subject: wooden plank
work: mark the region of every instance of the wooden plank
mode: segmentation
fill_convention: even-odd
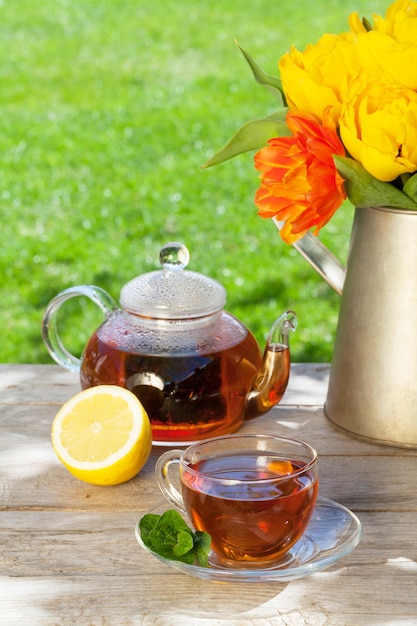
[[[127,483],[112,487],[100,487],[86,484],[72,477],[56,458],[48,440],[39,438],[31,440],[29,434],[26,438],[9,439],[9,448],[2,451],[0,458],[0,508],[64,508],[68,510],[109,510],[113,505],[113,499],[117,499],[117,505],[120,510],[127,511],[137,506],[136,501],[140,498],[149,507],[159,501],[160,497],[158,486],[153,476],[155,461],[161,452],[161,448],[154,448],[149,461],[137,477]],[[414,457],[410,456],[327,456],[324,449],[322,456],[319,452],[320,493],[356,510],[417,510],[417,493],[414,487],[417,481],[417,465]]]
[[[330,369],[330,365],[318,363],[312,364],[296,363],[291,365],[289,384],[280,404],[287,405],[301,404],[305,406],[312,405],[323,405],[326,399]]]
[[[119,511],[141,510],[155,505],[162,499],[153,473],[155,461],[158,454],[154,451],[150,459],[139,475],[127,483],[111,487],[89,485],[72,477],[53,455],[52,451],[46,450],[46,443],[43,447],[45,456],[41,458],[42,448],[37,448],[37,453],[33,456],[29,449],[14,466],[0,468],[0,510],[15,509],[60,509],[82,511],[111,511],[116,501]],[[337,501],[355,511],[417,511],[417,493],[414,487],[417,481],[417,466],[415,458],[409,457],[354,457],[330,457],[324,456],[319,459],[320,495]]]
[[[384,578],[378,575],[378,569],[367,568],[363,573],[352,570],[349,574],[319,574],[305,584],[295,582],[288,586],[271,584],[259,590],[260,585],[222,585],[201,581],[183,582],[170,575],[150,572],[146,580],[125,577],[121,574],[116,577],[109,577],[100,585],[95,575],[81,580],[52,578],[32,581],[24,580],[17,584],[13,581],[0,581],[4,595],[0,602],[3,623],[8,625],[31,626],[105,625],[130,626],[305,626],[317,625],[346,626],[372,626],[416,624],[415,607],[408,599],[415,590],[409,580],[401,594],[404,577],[393,574],[387,580],[389,587],[387,597],[382,590]],[[165,600],[154,591],[163,588]],[[341,596],[351,597],[351,602],[341,600]],[[387,613],[385,606],[393,610]]]
[[[23,624],[38,613],[58,624],[63,624],[64,605],[68,614],[77,615],[78,623],[97,623],[104,609],[108,623],[121,623],[117,619],[132,619],[138,615],[153,617],[156,624],[162,616],[181,616],[186,624],[203,617],[246,620],[232,623],[250,623],[251,616],[267,620],[274,616],[294,615],[307,616],[327,615],[330,624],[335,624],[334,616],[392,616],[417,616],[416,580],[417,572],[417,551],[414,530],[417,519],[416,514],[377,513],[364,515],[364,534],[361,542],[356,549],[328,570],[289,584],[218,584],[191,578],[168,568],[146,553],[137,544],[132,530],[140,514],[115,512],[104,514],[53,512],[20,512],[14,514],[4,513],[0,516],[2,547],[0,575],[11,577],[1,581],[0,609],[4,623],[8,624],[7,615],[21,619]]]
[[[305,440],[316,449],[319,455],[383,456],[404,457],[417,457],[417,451],[413,449],[382,445],[357,438],[338,428],[324,416],[323,407],[311,406],[286,406],[280,405],[263,416],[247,421],[239,432],[255,432],[281,435]]]
[[[138,561],[138,555],[131,555],[139,567],[147,567],[147,575],[126,576],[122,570],[115,575],[101,577],[95,572],[78,577],[73,575],[61,576],[58,571],[51,576],[21,579],[11,578],[0,581],[3,593],[0,602],[0,610],[5,624],[20,624],[32,626],[36,624],[144,624],[149,625],[202,624],[212,626],[288,624],[304,625],[319,624],[390,624],[401,625],[416,617],[415,580],[410,567],[391,565],[339,565],[330,570],[287,584],[240,584],[230,583],[220,584],[187,577],[165,567],[151,567]]]
[[[122,570],[124,577],[135,576],[139,573],[137,560],[143,559],[167,573],[172,571],[155,559],[150,558],[137,543],[134,534],[135,525],[145,512],[139,505],[135,511],[118,512],[70,511],[0,511],[0,536],[2,548],[0,559],[0,574],[16,577],[45,577],[56,574],[60,576],[70,575],[81,577],[92,572],[99,572],[107,576],[118,575]],[[330,569],[363,565],[388,565],[407,571],[414,576],[417,572],[417,544],[415,540],[415,529],[417,522],[417,512],[406,512],[399,515],[395,512],[368,512],[360,514],[363,527],[362,539],[356,549]],[[184,575],[178,574],[185,582]]]
[[[0,403],[14,403],[18,404],[49,403],[60,404],[80,390],[79,378],[77,374],[70,373],[57,365],[26,365],[0,364]]]
[[[0,403],[46,403],[60,404],[80,390],[78,374],[69,372],[57,365],[28,365],[0,364]],[[323,404],[327,390],[329,370],[329,364],[300,364],[292,364],[289,384],[286,392],[280,404]]]
[[[282,435],[306,440],[315,447],[319,454],[337,454],[361,456],[386,456],[401,457],[406,456],[413,457],[417,456],[417,451],[412,449],[381,445],[360,440],[333,425],[325,416],[322,408],[313,406],[284,406],[280,405],[263,416],[246,421],[239,432],[246,433],[253,433],[258,432]],[[20,442],[34,443],[38,440],[45,441],[49,439],[53,418],[59,409],[58,405],[51,403],[27,405],[0,403],[0,450],[9,449]]]
[[[0,408],[0,508],[53,508],[63,506],[69,510],[107,510],[112,507],[113,498],[117,498],[118,507],[122,510],[132,510],[132,498],[142,498],[150,506],[159,500],[159,492],[153,473],[156,459],[164,449],[160,447],[154,447],[149,461],[137,477],[125,484],[109,488],[91,486],[74,479],[60,463],[53,452],[50,442],[50,430],[55,408],[51,406],[31,406],[29,411],[27,407],[8,406]],[[398,508],[415,511],[417,504],[417,493],[414,487],[417,481],[416,451],[361,442],[337,430],[326,420],[321,409],[298,409],[280,408],[261,418],[250,421],[242,428],[242,432],[256,432],[279,433],[286,436],[296,436],[309,442],[317,449],[319,455],[320,491],[324,496],[334,499],[356,510],[394,510]]]
[[[417,613],[417,545],[414,538],[417,521],[417,451],[362,442],[334,427],[324,416],[322,407],[327,387],[328,366],[295,364],[287,393],[280,406],[264,416],[245,423],[241,432],[271,432],[308,440],[319,452],[320,493],[355,510],[363,523],[363,538],[355,550],[328,570],[289,584],[220,584],[191,578],[166,567],[139,548],[134,537],[134,524],[149,507],[163,500],[154,477],[154,462],[164,448],[154,446],[150,460],[135,479],[117,487],[97,487],[75,480],[55,458],[49,439],[52,420],[61,403],[79,389],[77,378],[57,366],[0,366],[0,584],[0,614],[2,623],[36,626],[81,624],[150,625],[254,626],[291,625],[373,626],[415,624]]]

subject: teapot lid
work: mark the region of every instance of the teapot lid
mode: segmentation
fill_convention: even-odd
[[[216,312],[222,309],[226,300],[226,290],[219,282],[201,274],[184,269],[188,264],[190,257],[189,252],[185,245],[177,242],[170,242],[161,248],[159,258],[163,269],[143,274],[128,282],[122,289],[120,295],[120,304],[126,310],[134,314],[159,319],[185,319],[202,317]]]

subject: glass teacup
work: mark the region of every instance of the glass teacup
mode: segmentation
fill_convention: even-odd
[[[304,533],[313,512],[318,492],[318,474],[317,453],[311,446],[299,440],[269,435],[232,435],[209,439],[192,445],[185,450],[171,450],[162,454],[156,465],[156,476],[162,492],[168,501],[187,514],[196,530],[201,530],[210,534],[212,539],[211,545],[216,565],[227,567],[268,567],[282,558]],[[177,489],[171,477],[172,464],[179,464],[181,492]]]

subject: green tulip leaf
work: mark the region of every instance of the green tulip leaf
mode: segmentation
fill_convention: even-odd
[[[373,28],[373,27],[369,20],[365,17],[362,18],[362,23],[366,31],[368,32],[374,29]]]
[[[239,43],[235,40],[237,46],[245,58],[250,67],[257,82],[270,90],[280,101],[284,105],[286,105],[286,101],[281,80],[264,72],[261,68],[245,49],[241,47]]]
[[[417,202],[417,174],[414,174],[407,180],[403,187],[403,192],[406,194],[416,202]]]
[[[394,186],[390,183],[378,180],[366,171],[361,164],[351,158],[338,156],[334,155],[334,160],[336,167],[340,174],[345,180],[344,184],[347,195],[354,206],[358,207],[381,206],[410,210],[417,210],[417,203],[411,197]]]
[[[210,158],[207,162],[202,165],[202,168],[207,168],[218,164],[248,151],[262,148],[272,137],[290,136],[291,132],[286,125],[285,120],[287,109],[282,109],[265,118],[249,121],[241,127],[224,147]]]

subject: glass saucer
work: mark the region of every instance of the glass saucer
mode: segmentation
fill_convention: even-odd
[[[361,534],[361,524],[357,516],[348,509],[334,501],[318,496],[312,517],[304,534],[301,538],[280,561],[268,567],[259,569],[227,568],[218,566],[215,561],[215,555],[210,555],[208,568],[167,559],[153,552],[142,543],[138,522],[135,528],[135,536],[142,548],[170,567],[192,576],[199,578],[225,582],[286,582],[305,577],[329,567],[354,549],[360,540]],[[159,515],[172,507],[166,502],[158,505],[146,512]],[[180,512],[183,516],[187,524],[191,525],[187,517]]]

